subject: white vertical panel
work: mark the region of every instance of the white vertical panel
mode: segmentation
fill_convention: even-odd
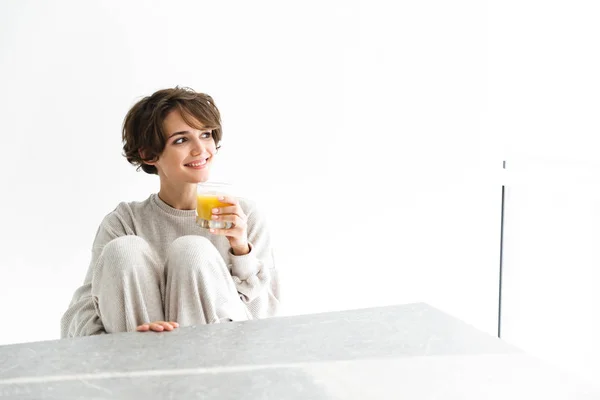
[[[503,298],[502,338],[558,366],[591,378],[600,376],[600,346],[597,339],[600,334],[600,296],[597,288],[600,283],[600,190],[600,164],[515,160],[508,163],[511,177],[508,182],[506,202]]]
[[[600,54],[597,50],[600,33],[600,3],[590,0],[563,1],[509,0],[489,3],[489,130],[502,140],[508,168],[505,243],[505,272],[503,304],[503,338],[532,353],[563,367],[596,379],[600,374],[600,354],[597,342],[600,307],[597,288],[600,284],[598,273],[599,174],[598,140],[600,99]]]

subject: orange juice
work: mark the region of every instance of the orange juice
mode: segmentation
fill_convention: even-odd
[[[197,212],[198,218],[210,221],[212,216],[212,209],[215,208],[229,206],[232,204],[222,202],[218,200],[219,195],[203,195],[199,194],[197,197]]]
[[[196,211],[197,215],[196,220],[197,224],[204,228],[227,229],[232,227],[233,223],[229,221],[216,220],[212,220],[212,209],[222,207],[229,206],[230,204],[219,201],[217,197],[224,196],[233,196],[231,185],[223,182],[202,182],[197,185],[197,206]]]

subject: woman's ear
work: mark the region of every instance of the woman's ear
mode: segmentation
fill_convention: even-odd
[[[147,156],[147,152],[144,150],[139,148],[138,153],[144,164],[152,165],[156,164],[157,158],[158,157],[154,157],[154,158],[150,160],[146,160]]]

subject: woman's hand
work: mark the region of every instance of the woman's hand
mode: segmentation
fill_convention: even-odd
[[[212,220],[219,221],[230,222],[234,225],[229,229],[210,229],[210,232],[214,234],[226,236],[235,255],[244,255],[249,253],[250,249],[248,244],[247,231],[247,217],[239,204],[239,201],[235,198],[227,196],[218,197],[220,201],[232,205],[218,208],[213,208],[212,213]]]
[[[155,321],[157,322],[146,323],[139,326],[135,329],[139,332],[143,332],[151,330],[157,332],[167,331],[171,331],[179,326],[178,322]]]

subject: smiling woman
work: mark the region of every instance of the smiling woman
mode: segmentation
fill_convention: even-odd
[[[216,157],[222,135],[220,114],[211,97],[187,88],[175,88],[158,91],[135,104],[125,118],[122,137],[124,154],[129,162],[149,174],[157,174],[160,179],[160,191],[141,202],[122,202],[100,223],[93,246],[91,262],[83,285],[79,287],[61,321],[61,337],[68,337],[131,331],[169,331],[180,326],[275,316],[279,307],[279,281],[274,264],[269,231],[263,218],[253,202],[245,198],[224,197],[225,206],[213,209],[213,219],[232,223],[231,228],[207,230],[196,223],[197,183],[208,181],[211,166]]]

